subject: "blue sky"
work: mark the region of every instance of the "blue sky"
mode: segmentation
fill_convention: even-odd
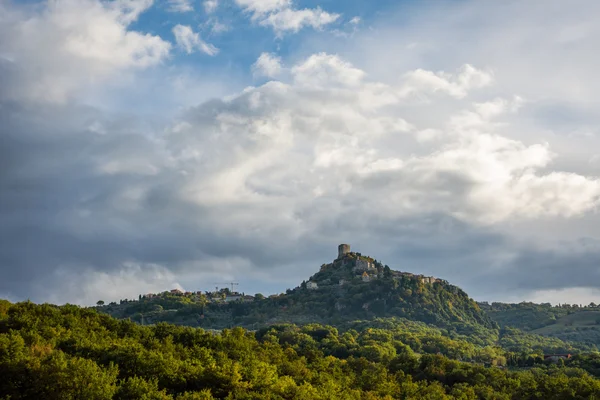
[[[350,1],[218,0],[208,11],[203,1],[100,0],[4,1],[0,1],[0,217],[0,298],[91,304],[180,287],[190,290],[212,290],[213,282],[238,281],[242,291],[272,293],[294,287],[335,257],[337,244],[344,242],[398,270],[437,276],[460,286],[478,300],[598,303],[600,168],[600,116],[597,45],[600,29],[596,21],[600,7],[589,1],[576,1],[566,8],[561,0],[521,2],[435,1]]]

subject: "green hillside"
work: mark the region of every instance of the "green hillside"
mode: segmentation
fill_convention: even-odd
[[[75,399],[108,400],[112,399],[201,400],[221,399],[234,400],[345,400],[436,399],[440,400],[511,399],[591,399],[600,397],[600,381],[592,375],[600,373],[598,357],[582,355],[557,365],[543,361],[538,352],[518,354],[499,347],[471,343],[467,337],[422,323],[392,319],[357,322],[342,331],[330,326],[316,324],[271,326],[252,332],[237,328],[216,332],[162,323],[152,326],[144,326],[74,306],[35,305],[29,302],[14,304],[0,300],[0,399]]]
[[[139,296],[138,300],[126,300],[96,308],[119,319],[128,319],[143,325],[151,325],[163,322],[215,330],[238,326],[253,330],[280,324],[306,325],[316,323],[333,326],[341,330],[378,326],[396,326],[399,322],[406,328],[407,324],[422,323],[440,330],[440,335],[482,346],[496,346],[519,355],[527,354],[539,357],[545,353],[579,353],[598,349],[595,341],[581,339],[582,330],[576,327],[577,336],[555,335],[533,329],[552,325],[560,315],[567,315],[568,310],[527,303],[517,305],[475,303],[465,292],[443,280],[393,270],[371,258],[357,253],[348,253],[331,263],[322,265],[318,271],[294,289],[266,298],[262,296],[243,296],[226,289],[211,293],[197,293],[166,292],[155,295]],[[514,329],[515,324],[521,329]]]
[[[563,340],[580,342],[600,345],[600,310],[584,310],[570,314],[560,318],[554,323],[532,331],[537,334],[556,337]]]
[[[490,304],[480,303],[480,307],[495,321],[502,327],[513,327],[536,334],[558,338],[564,341],[575,342],[596,347],[600,346],[600,308],[594,303],[587,306],[565,304],[554,306],[547,304],[539,304],[524,302],[517,304],[494,303]]]
[[[263,298],[259,295],[248,302],[242,297],[234,301],[226,301],[231,292],[227,290],[217,294],[177,293],[164,293],[157,296],[140,296],[137,301],[127,301],[98,308],[118,318],[130,318],[139,323],[151,324],[162,321],[211,329],[219,329],[232,326],[240,326],[254,329],[264,326],[279,323],[290,323],[305,324],[314,322],[339,326],[349,321],[371,319],[381,317],[400,317],[424,322],[465,334],[478,334],[497,329],[497,324],[461,289],[442,280],[404,272],[395,271],[371,258],[357,253],[348,253],[329,264],[323,264],[315,274],[295,288],[283,294]]]

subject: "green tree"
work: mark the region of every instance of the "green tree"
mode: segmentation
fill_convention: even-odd
[[[173,397],[167,394],[165,390],[159,390],[158,385],[158,381],[155,379],[146,380],[140,377],[134,376],[127,379],[120,384],[114,398],[116,400],[166,400],[173,399]]]

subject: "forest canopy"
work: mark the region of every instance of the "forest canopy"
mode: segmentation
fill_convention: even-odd
[[[594,377],[596,361],[590,356],[577,356],[567,362],[549,363],[527,352],[517,353],[496,346],[473,344],[464,336],[447,337],[441,329],[426,324],[397,319],[374,321],[369,328],[358,322],[342,331],[330,326],[314,324],[299,326],[288,324],[267,327],[254,332],[239,328],[227,329],[217,332],[162,323],[151,326],[141,326],[127,320],[119,320],[90,309],[73,306],[36,305],[29,302],[15,304],[0,301],[0,399],[350,399],[590,399],[600,395],[600,381]]]

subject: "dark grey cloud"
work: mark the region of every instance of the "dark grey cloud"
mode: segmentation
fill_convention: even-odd
[[[577,249],[561,248],[556,249],[540,248],[521,248],[516,251],[514,259],[510,262],[505,263],[501,271],[489,271],[486,278],[489,279],[489,285],[500,291],[506,287],[510,287],[517,291],[524,292],[535,290],[550,290],[563,289],[567,287],[580,287],[597,288],[596,283],[600,277],[600,246],[587,247],[581,246]]]
[[[5,102],[0,108],[2,171],[0,178],[0,263],[3,273],[0,291],[14,298],[29,298],[42,301],[65,285],[65,274],[56,275],[57,271],[70,271],[72,279],[78,279],[86,271],[118,272],[125,262],[160,264],[175,273],[186,274],[186,263],[207,259],[216,260],[211,266],[214,271],[219,271],[219,261],[234,257],[245,259],[258,268],[268,269],[287,264],[321,247],[308,237],[294,244],[281,235],[246,235],[244,225],[230,232],[219,232],[219,221],[227,220],[227,211],[191,204],[176,196],[183,179],[177,172],[161,164],[161,171],[155,174],[124,173],[102,174],[102,165],[115,161],[123,162],[140,159],[159,165],[164,162],[157,154],[156,145],[128,121],[116,121],[94,109],[69,105],[41,105],[37,107]],[[131,208],[120,195],[136,186],[146,189]],[[98,133],[89,129],[99,120],[104,122],[106,133]],[[327,249],[307,259],[308,264],[315,263],[331,250]],[[269,225],[266,218],[255,223]]]

